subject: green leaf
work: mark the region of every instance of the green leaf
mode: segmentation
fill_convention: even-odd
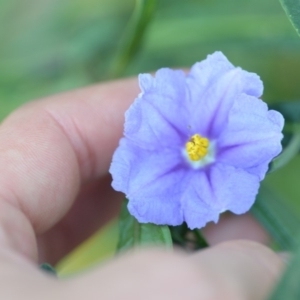
[[[199,250],[205,248],[209,246],[207,242],[199,229],[195,229],[193,230],[189,229],[186,223],[184,222],[183,224],[176,226],[171,226],[169,227],[174,244],[179,245],[183,248],[185,249],[192,250]]]
[[[299,300],[300,298],[300,286],[299,282],[300,276],[300,244],[298,239],[298,246],[288,266],[288,267],[281,280],[277,285],[271,297],[270,296],[270,300]]]
[[[55,267],[58,277],[65,277],[72,276],[77,273],[79,273],[100,263],[109,259],[113,258],[115,253],[118,240],[118,223],[116,219],[114,219],[107,224],[101,228],[89,238],[77,247],[70,253],[60,261],[58,263]]]
[[[110,71],[109,77],[114,78],[120,76],[124,71],[127,66],[141,47],[145,32],[154,14],[157,3],[157,0],[136,0],[135,9],[127,27],[124,33],[123,39],[121,41],[117,54]]]
[[[40,265],[40,269],[44,270],[45,271],[49,274],[51,274],[55,276],[57,275],[56,271],[51,265],[47,263],[44,263]]]
[[[206,240],[199,229],[195,229],[191,232],[193,232],[195,239],[196,249],[194,250],[198,250],[206,248],[209,246],[208,242]]]
[[[300,34],[300,1],[298,0],[280,0],[280,2],[284,9],[291,22],[295,28],[299,36]]]
[[[118,251],[122,251],[130,249],[135,247],[147,245],[152,245],[163,246],[167,248],[172,248],[172,241],[170,233],[168,226],[159,226],[154,224],[148,223],[144,224],[138,222],[129,212],[127,208],[128,201],[125,200],[122,207],[119,223],[119,240],[117,248]]]
[[[270,108],[278,111],[283,115],[286,123],[300,123],[300,101],[289,101],[285,102],[282,102],[271,105],[270,104]]]
[[[270,108],[279,111],[283,116],[285,120],[284,134],[284,138],[282,142],[284,148],[282,153],[270,163],[269,172],[273,172],[284,166],[289,162],[299,153],[300,147],[300,101],[290,101],[288,102],[283,102],[271,105],[270,104]]]
[[[169,227],[172,239],[174,244],[179,245],[185,249],[187,241],[186,238],[189,232],[189,229],[186,223],[184,222],[183,224],[176,226],[171,226]]]
[[[279,245],[281,249],[286,250],[293,249],[296,243],[295,237],[298,231],[300,224],[300,220],[294,212],[290,210],[285,201],[275,194],[269,189],[263,185],[261,185],[256,201],[251,210],[254,215],[260,222],[270,234],[275,241]]]
[[[297,155],[300,149],[300,132],[296,130],[295,131],[286,147],[283,149],[282,153],[271,162],[269,169],[269,173],[276,171],[287,164],[288,163]]]

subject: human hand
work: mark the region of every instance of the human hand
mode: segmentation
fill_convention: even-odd
[[[166,252],[159,250],[143,250],[122,256],[102,266],[75,278],[61,281],[46,275],[35,266],[38,260],[47,261],[53,264],[117,213],[123,196],[110,188],[110,178],[107,173],[113,152],[122,134],[125,111],[139,92],[136,78],[104,84],[59,95],[28,104],[16,111],[3,122],[0,128],[0,163],[1,167],[0,182],[0,272],[1,280],[0,299],[18,300],[23,299],[134,299],[231,299],[264,299],[276,281],[282,267],[282,263],[278,256],[266,247],[257,243],[242,241],[234,241],[218,244],[220,241],[236,238],[248,238],[263,243],[267,241],[267,236],[249,215],[234,218],[226,217],[217,225],[211,225],[206,228],[205,232],[210,243],[219,245],[192,255]]]

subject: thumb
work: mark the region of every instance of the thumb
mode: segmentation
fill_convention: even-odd
[[[34,268],[32,264],[12,256],[0,257],[0,270],[1,282],[0,299],[18,300],[23,299],[37,300],[41,299],[48,300],[52,299],[61,300],[70,299],[74,300],[85,299],[94,300],[98,299],[109,300],[125,299],[136,300],[163,300],[167,299],[178,300],[186,299],[193,300],[262,300],[266,298],[272,288],[276,283],[283,267],[283,263],[277,255],[267,248],[254,242],[238,241],[234,241],[221,244],[193,255],[185,255],[181,253],[175,253],[154,249],[136,251],[119,257],[101,267],[74,278],[63,280],[58,280],[49,276]]]
[[[284,265],[279,256],[266,247],[254,242],[244,241],[230,241],[189,256],[178,253],[173,253],[156,250],[145,250],[119,258],[103,267],[81,277],[71,280],[66,299],[100,299],[110,300],[121,299],[136,299],[163,300],[167,299],[178,300],[186,299],[193,300],[205,299],[214,300],[241,300],[245,299],[262,300],[266,298],[270,291],[276,283]]]

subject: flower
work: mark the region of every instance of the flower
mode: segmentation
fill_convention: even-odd
[[[221,52],[216,52],[193,66],[187,76],[183,71],[164,68],[157,71],[154,78],[149,74],[139,74],[139,83],[142,91],[126,113],[125,117],[124,136],[120,141],[119,146],[114,153],[110,169],[113,179],[112,185],[115,190],[125,193],[129,200],[128,208],[130,212],[139,222],[159,224],[178,225],[185,221],[190,228],[200,228],[210,221],[217,222],[220,214],[225,211],[241,214],[249,210],[255,200],[260,181],[264,178],[271,160],[281,152],[282,131],[284,120],[281,114],[273,110],[269,110],[266,104],[258,98],[262,95],[263,84],[257,75],[233,66]]]

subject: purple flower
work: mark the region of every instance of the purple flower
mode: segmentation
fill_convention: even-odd
[[[124,192],[129,200],[128,210],[141,222],[148,223],[178,225],[185,221],[190,228],[200,228],[210,221],[218,222],[219,214],[228,210],[236,214],[242,214],[249,210],[254,202],[261,180],[265,177],[270,161],[281,152],[282,131],[284,120],[281,114],[268,108],[266,104],[258,98],[262,95],[263,85],[257,74],[247,72],[232,65],[221,52],[216,52],[203,61],[195,64],[187,75],[182,71],[176,71],[166,68],[158,70],[154,78],[149,74],[140,74],[139,79],[141,93],[126,113],[124,136],[114,154],[110,170],[113,177],[113,186],[115,190]]]

